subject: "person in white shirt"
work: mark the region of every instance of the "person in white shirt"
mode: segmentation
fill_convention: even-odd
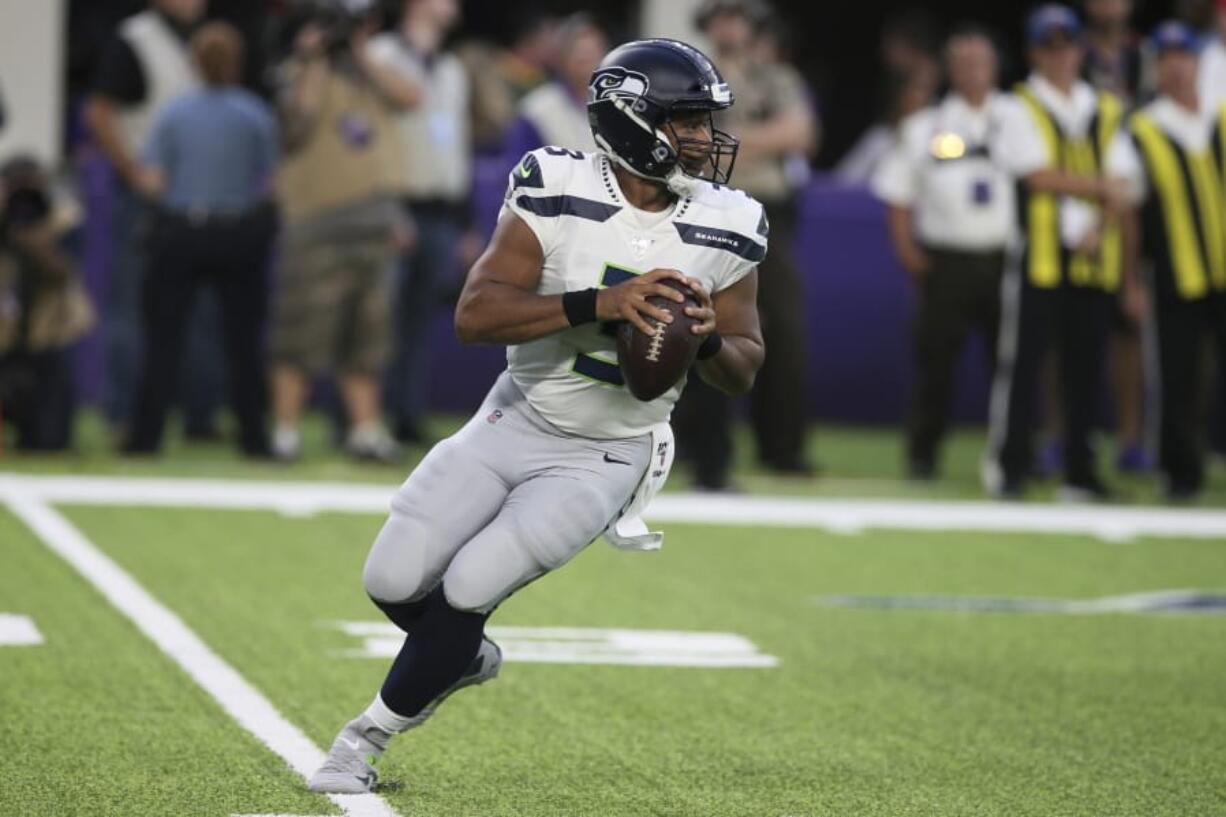
[[[527,94],[519,104],[518,115],[508,130],[504,144],[508,168],[520,160],[523,154],[546,145],[559,146],[588,152],[596,148],[591,133],[586,106],[590,76],[609,49],[606,34],[590,17],[582,13],[573,15],[562,22],[558,31],[558,53],[555,78]]]
[[[1201,104],[1205,110],[1214,110],[1226,101],[1226,0],[1215,0],[1214,27],[1200,55],[1198,85]]]
[[[1111,299],[1122,284],[1121,262],[1123,242],[1120,214],[1128,208],[1128,185],[1108,166],[1113,144],[1126,138],[1120,130],[1123,108],[1111,94],[1097,92],[1079,78],[1083,56],[1080,22],[1070,8],[1053,4],[1040,7],[1029,18],[1027,30],[1033,72],[1014,94],[1027,114],[1005,130],[1006,152],[1020,183],[1017,209],[1022,235],[1005,271],[997,371],[991,398],[989,447],[982,474],[988,492],[1007,498],[1020,498],[1033,468],[1033,441],[1040,372],[1048,348],[1054,348],[1058,362],[1064,442],[1064,480],[1059,496],[1070,501],[1107,498],[1109,492],[1098,476],[1091,442]]]
[[[416,239],[401,259],[395,302],[393,355],[384,379],[384,406],[399,440],[418,443],[428,438],[424,425],[430,378],[430,328],[446,293],[458,284],[458,247],[470,220],[469,202],[472,180],[472,142],[470,130],[470,81],[462,62],[445,44],[446,36],[460,20],[459,0],[404,0],[399,28],[373,37],[367,49],[372,62],[391,70],[417,89],[417,99],[397,116],[397,129],[400,136],[406,211],[416,225]]]
[[[1198,494],[1204,483],[1204,424],[1200,409],[1205,400],[1203,350],[1208,337],[1215,339],[1219,358],[1226,359],[1226,194],[1220,182],[1221,158],[1216,152],[1214,124],[1221,119],[1221,110],[1205,110],[1197,86],[1199,39],[1191,27],[1171,20],[1157,27],[1150,40],[1156,53],[1160,97],[1130,117],[1129,128],[1134,143],[1121,150],[1116,164],[1126,170],[1140,208],[1139,252],[1148,276],[1153,299],[1158,353],[1156,378],[1159,394],[1159,455],[1169,498],[1186,501]]]
[[[1083,0],[1086,28],[1086,55],[1082,76],[1096,89],[1112,93],[1130,110],[1155,95],[1153,58],[1146,43],[1130,26],[1135,4],[1132,0]],[[1109,325],[1109,364],[1115,439],[1115,468],[1118,473],[1147,474],[1155,469],[1145,438],[1145,409],[1143,325],[1125,314],[1123,299],[1118,297],[1113,303]],[[1060,442],[1053,433],[1040,457],[1042,472],[1056,472],[1061,457]],[[1055,406],[1054,395],[1048,396],[1047,404]],[[1059,413],[1049,409],[1049,417]]]
[[[140,292],[147,264],[144,238],[150,214],[150,204],[140,192],[141,167],[139,157],[157,116],[172,100],[199,86],[199,78],[186,44],[205,13],[205,0],[151,0],[147,8],[123,20],[105,49],[93,85],[82,110],[84,124],[114,174],[116,183],[110,232],[113,242],[101,326],[105,363],[103,409],[117,436],[124,437],[135,412],[134,398],[144,346],[142,341]],[[215,405],[200,392],[221,392],[219,378],[209,377],[214,368],[196,361],[185,381],[189,426],[209,426]],[[215,328],[205,312],[193,321],[192,340],[207,336],[203,330]],[[205,363],[213,364],[218,355],[202,354]]]
[[[1201,53],[1198,82],[1202,109],[1211,113],[1219,110],[1226,102],[1226,0],[1216,0],[1215,29]],[[1218,385],[1211,429],[1211,445],[1216,455],[1221,461],[1226,462],[1226,374]],[[1226,371],[1226,360],[1219,365]]]
[[[997,91],[998,60],[992,41],[984,30],[967,26],[949,36],[944,54],[951,91],[940,103],[903,120],[895,147],[877,170],[872,182],[874,192],[887,203],[890,238],[900,262],[915,284],[918,302],[914,351],[917,377],[907,428],[908,474],[914,479],[932,479],[938,471],[938,447],[947,426],[953,371],[970,329],[979,329],[990,352],[994,350],[999,321],[1000,282],[1006,248],[1015,230],[1014,183],[1001,137],[1009,122],[1021,114],[1014,99]]]

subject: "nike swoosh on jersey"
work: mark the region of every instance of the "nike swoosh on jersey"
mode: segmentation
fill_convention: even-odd
[[[633,464],[628,461],[623,460],[611,457],[606,451],[603,456],[604,462],[609,463],[620,464],[629,466]]]

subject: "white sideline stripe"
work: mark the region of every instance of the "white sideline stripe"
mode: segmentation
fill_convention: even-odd
[[[240,725],[280,757],[305,780],[324,761],[325,754],[295,726],[285,719],[269,700],[204,643],[173,611],[163,605],[65,518],[38,497],[13,486],[0,484],[0,494],[12,512],[54,552],[65,560],[176,663]],[[396,812],[376,794],[327,795],[348,817],[396,817]]]
[[[1111,542],[1124,542],[1140,536],[1226,539],[1226,511],[1154,507],[1071,506],[970,501],[939,501],[710,496],[698,494],[663,494],[652,503],[646,515],[653,523],[684,523],[816,528],[841,533],[875,529],[1090,535]],[[46,502],[112,506],[177,507],[272,510],[298,516],[325,511],[386,513],[394,487],[382,485],[147,478],[57,476],[0,474],[0,492],[7,488]]]
[[[672,667],[731,668],[769,668],[779,665],[779,658],[761,653],[753,642],[739,634],[718,632],[550,627],[495,626],[487,628],[487,634],[498,642],[506,661],[559,664],[591,664]],[[350,658],[389,658],[398,655],[404,641],[404,633],[391,623],[364,621],[339,621],[331,625],[350,636],[363,639],[362,648],[338,651],[340,656]]]
[[[505,661],[516,663],[538,663],[568,665],[599,665],[718,669],[773,668],[780,664],[776,656],[761,654],[680,654],[673,652],[649,652],[643,651],[620,653],[600,648],[579,648],[544,642],[535,647],[523,644],[505,644],[500,643]],[[348,658],[394,658],[399,654],[404,638],[397,639],[367,638],[360,649],[338,651],[337,656]]]
[[[494,640],[520,641],[531,640],[590,642],[619,640],[637,644],[693,645],[716,646],[722,649],[740,648],[754,649],[752,642],[737,634],[717,632],[668,630],[634,630],[621,628],[533,627],[514,625],[490,625],[485,632]],[[358,637],[367,636],[396,637],[404,640],[404,632],[391,622],[371,621],[339,621],[329,624],[347,635]]]
[[[43,644],[45,640],[32,619],[27,616],[14,614],[0,613],[0,646],[30,646]]]

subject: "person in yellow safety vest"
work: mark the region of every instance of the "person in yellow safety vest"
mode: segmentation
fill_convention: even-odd
[[[1132,142],[1124,161],[1139,208],[1139,254],[1148,275],[1154,308],[1158,351],[1155,378],[1159,394],[1158,432],[1160,465],[1169,499],[1190,500],[1204,484],[1205,424],[1202,409],[1205,404],[1204,350],[1209,334],[1216,338],[1219,357],[1226,356],[1226,199],[1221,152],[1226,143],[1226,109],[1203,110],[1197,88],[1200,37],[1183,22],[1169,21],[1158,26],[1151,37],[1160,96],[1129,118],[1128,127]]]
[[[1001,498],[1021,498],[1031,471],[1041,364],[1048,347],[1054,348],[1059,365],[1065,440],[1064,477],[1060,497],[1067,501],[1102,500],[1110,493],[1097,474],[1090,440],[1103,366],[1104,346],[1112,297],[1126,283],[1129,293],[1139,292],[1139,285],[1131,277],[1125,283],[1121,267],[1123,240],[1121,213],[1129,207],[1128,185],[1107,162],[1114,144],[1127,141],[1121,129],[1123,108],[1111,94],[1096,92],[1078,76],[1084,55],[1080,23],[1071,8],[1053,4],[1039,7],[1028,20],[1027,35],[1033,72],[1014,94],[1027,115],[1021,118],[1010,136],[1011,164],[1018,179],[1018,211],[1021,235],[1009,255],[1003,284],[1001,333],[998,342],[998,363],[991,396],[989,449],[984,461],[983,478],[986,490]],[[1136,297],[1127,298],[1135,310]]]

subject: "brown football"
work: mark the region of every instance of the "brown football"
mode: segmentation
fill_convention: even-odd
[[[687,296],[682,304],[658,295],[647,299],[653,305],[669,311],[675,318],[670,324],[645,316],[645,320],[656,329],[652,335],[645,334],[627,320],[618,327],[617,346],[619,367],[629,391],[639,400],[648,401],[658,398],[674,386],[693,364],[701,339],[690,330],[697,321],[685,314],[684,308],[699,305],[691,290],[676,280],[666,279],[661,283],[672,286]]]

